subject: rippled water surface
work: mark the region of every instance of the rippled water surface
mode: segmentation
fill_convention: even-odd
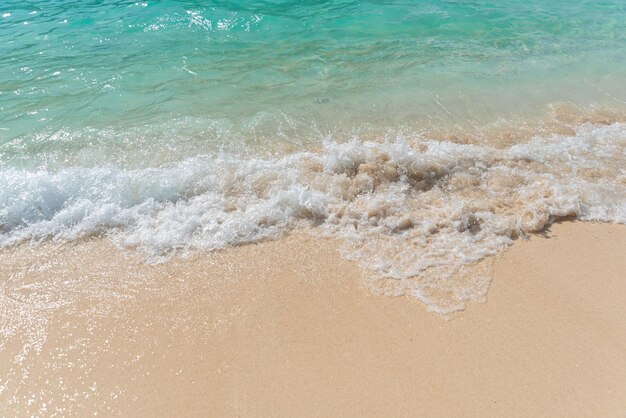
[[[0,119],[0,139],[3,143],[41,131],[48,135],[61,131],[86,137],[98,136],[91,130],[134,128],[175,123],[183,134],[209,143],[272,138],[294,143],[343,128],[387,128],[414,123],[447,124],[466,120],[479,121],[545,111],[545,105],[556,102],[625,104],[626,6],[622,0],[588,1],[414,1],[175,1],[159,2],[51,0],[47,2],[6,0],[0,4]],[[110,134],[120,142],[139,134],[132,132]]]

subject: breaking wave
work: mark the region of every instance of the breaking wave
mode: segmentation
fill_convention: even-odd
[[[464,275],[486,257],[500,253],[518,237],[541,230],[556,219],[568,216],[583,220],[626,223],[626,125],[619,123],[608,125],[581,124],[574,135],[537,136],[524,143],[502,148],[397,136],[378,141],[326,142],[319,151],[297,152],[262,158],[223,152],[191,158],[164,167],[131,169],[112,166],[67,168],[56,171],[3,170],[0,179],[0,247],[45,240],[74,240],[95,235],[107,235],[122,247],[140,249],[152,261],[193,250],[211,250],[276,238],[296,228],[345,240],[345,256],[376,272],[385,293],[407,293],[425,302],[431,310],[445,313],[462,309],[467,301],[484,298],[490,280],[486,274]]]

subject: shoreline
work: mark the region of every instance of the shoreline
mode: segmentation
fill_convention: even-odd
[[[202,415],[209,411],[218,415],[428,415],[443,416],[614,415],[626,408],[621,388],[626,387],[626,274],[626,261],[619,257],[619,248],[626,248],[626,227],[622,225],[570,222],[553,225],[545,234],[518,241],[495,261],[493,281],[485,303],[470,303],[466,309],[447,318],[428,312],[423,304],[407,297],[390,298],[373,294],[364,283],[363,271],[354,263],[341,259],[337,241],[294,234],[280,240],[232,248],[218,253],[200,255],[147,266],[137,255],[121,254],[103,239],[58,246],[23,247],[0,253],[2,329],[0,400],[2,413],[20,416],[58,412],[64,415],[104,414],[151,415],[157,414]]]

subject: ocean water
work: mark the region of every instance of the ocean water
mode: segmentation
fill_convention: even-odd
[[[626,4],[622,0],[394,1],[150,1],[6,0],[0,3],[0,245],[5,251],[16,245],[52,240],[71,241],[105,235],[122,248],[142,250],[148,262],[158,262],[172,255],[275,239],[296,229],[344,240],[346,257],[358,261],[386,283],[385,292],[411,294],[439,313],[461,310],[468,300],[481,300],[489,284],[488,274],[463,276],[483,258],[501,253],[518,238],[541,230],[559,218],[626,223]]]

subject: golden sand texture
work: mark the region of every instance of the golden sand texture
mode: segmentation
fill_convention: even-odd
[[[620,416],[626,409],[626,226],[566,222],[555,225],[545,235],[519,241],[495,262],[494,277],[487,303],[470,305],[465,311],[447,318],[428,312],[416,299],[379,297],[366,288],[358,265],[341,259],[336,241],[295,234],[280,240],[151,265],[144,264],[139,255],[121,253],[104,240],[29,248],[25,246],[0,253],[0,416],[55,415],[204,416]]]

